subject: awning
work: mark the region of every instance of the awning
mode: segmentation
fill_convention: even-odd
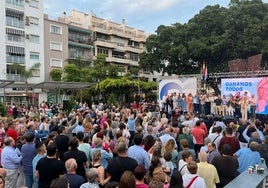
[[[23,47],[11,46],[7,45],[6,48],[6,53],[10,53],[15,54],[25,55],[25,49]]]
[[[92,83],[86,82],[88,83],[82,82],[41,82],[43,83],[36,84],[32,86],[32,88],[47,89],[79,89],[86,88],[90,86],[94,85],[97,83]]]
[[[24,12],[19,10],[8,8],[6,8],[6,12],[7,14],[12,16],[13,14],[20,15],[24,15]]]
[[[74,31],[82,33],[89,35],[93,34],[91,33],[93,32],[87,29],[85,29],[78,27],[74,27],[76,26],[69,25],[68,27],[70,31]]]
[[[6,28],[6,32],[7,34],[11,34],[23,36],[25,35],[25,32],[23,30],[19,30],[10,28]]]
[[[16,81],[10,80],[0,80],[0,88],[5,88],[10,85],[14,83]]]

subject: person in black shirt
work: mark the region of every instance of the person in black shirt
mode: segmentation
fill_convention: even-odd
[[[66,170],[63,162],[57,159],[56,155],[57,151],[57,147],[56,144],[53,143],[47,146],[47,157],[41,158],[38,162],[36,168],[36,176],[38,179],[38,184],[39,188],[49,188],[50,184],[52,180],[57,178],[61,176],[62,175],[64,175]]]
[[[69,142],[69,138],[70,137],[66,136],[66,130],[65,126],[60,126],[59,129],[59,135],[55,138],[55,142],[57,146],[59,154],[59,157],[62,162],[63,160],[63,155],[67,150],[68,152]]]
[[[108,164],[107,171],[111,176],[111,181],[119,182],[122,174],[127,170],[134,172],[134,171],[137,166],[138,165],[136,160],[127,156],[127,147],[126,143],[122,142],[119,142],[116,146],[118,154],[118,157],[111,159]]]
[[[86,156],[84,152],[79,150],[78,151],[79,142],[77,138],[75,137],[73,137],[70,141],[69,145],[71,149],[71,150],[64,153],[63,158],[63,159],[65,163],[68,159],[73,158],[76,160],[77,164],[76,174],[77,174],[84,177],[86,181],[85,171],[85,167],[88,167],[88,161]]]

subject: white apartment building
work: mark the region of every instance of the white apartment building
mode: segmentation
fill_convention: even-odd
[[[39,83],[44,81],[44,30],[43,7],[43,0],[1,0],[0,3],[0,44],[0,80],[14,80],[17,86],[12,88],[6,88],[3,95],[3,88],[1,88],[2,92],[2,96],[5,95],[5,102],[10,103],[25,104],[28,97],[28,102],[35,100],[36,102],[40,98],[38,90],[34,90],[29,86],[29,92],[27,98],[25,94],[25,78],[21,75],[19,70],[11,67],[11,65],[16,63],[22,65],[28,70],[35,64],[40,63],[40,66],[35,69],[32,76],[27,80],[29,85],[34,84]]]

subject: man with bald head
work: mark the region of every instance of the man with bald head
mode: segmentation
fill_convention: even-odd
[[[196,165],[198,166],[197,174],[205,180],[206,186],[208,188],[216,188],[216,183],[220,183],[219,178],[216,168],[213,165],[208,163],[207,160],[207,153],[202,151],[199,154],[199,158],[200,162]]]
[[[85,179],[81,176],[77,174],[76,175],[77,164],[76,160],[73,158],[68,159],[65,163],[66,171],[67,169],[66,177],[69,181],[71,187],[74,188],[79,188],[84,182],[85,184]]]
[[[170,128],[165,128],[165,134],[159,137],[163,145],[164,145],[171,139],[173,139],[175,143],[175,148],[177,148],[177,144],[175,138],[170,135],[170,131],[171,133]]]

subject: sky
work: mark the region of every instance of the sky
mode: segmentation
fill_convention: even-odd
[[[158,26],[163,25],[170,25],[175,23],[179,23],[183,24],[188,22],[188,20],[192,18],[197,14],[204,8],[209,5],[213,5],[218,4],[224,7],[228,7],[230,0],[44,0],[44,12],[49,15],[50,19],[55,19],[60,16],[65,12],[69,15],[71,10],[73,9],[81,12],[88,13],[92,12],[98,17],[112,21],[117,23],[121,23],[123,18],[127,26],[142,30],[149,34],[153,34],[156,30]],[[268,3],[268,0],[263,0],[263,2]]]

